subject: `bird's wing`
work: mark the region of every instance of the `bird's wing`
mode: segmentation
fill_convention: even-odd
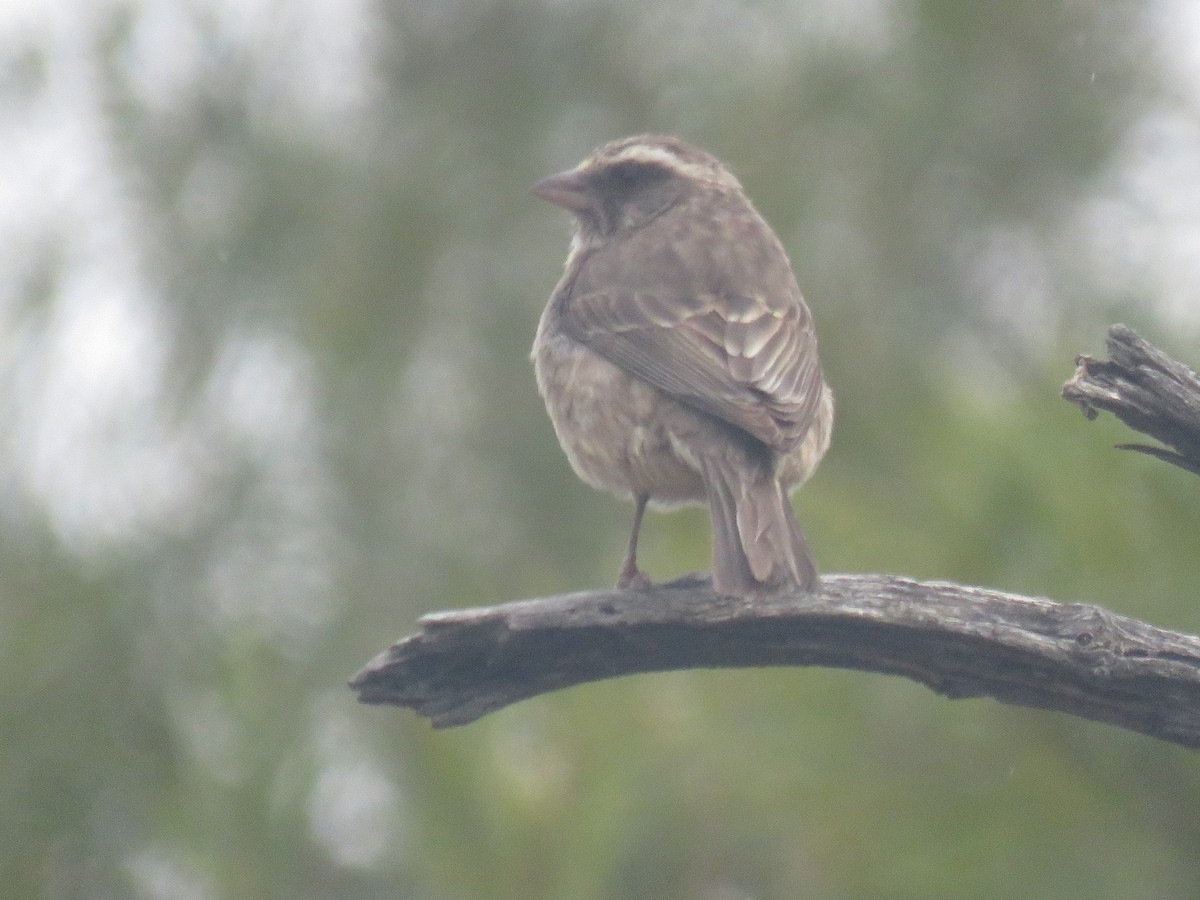
[[[563,309],[563,321],[568,333],[625,370],[684,403],[741,428],[778,452],[787,452],[800,444],[814,419],[823,389],[812,317],[799,295],[779,298],[677,292],[648,288],[593,290],[572,294]]]

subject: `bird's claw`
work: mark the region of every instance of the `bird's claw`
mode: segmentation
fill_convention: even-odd
[[[651,588],[654,584],[646,574],[635,568],[632,569],[624,570],[620,573],[616,586],[618,590],[645,590]]]

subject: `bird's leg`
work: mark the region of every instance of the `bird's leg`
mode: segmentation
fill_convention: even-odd
[[[636,506],[632,529],[626,555],[617,582],[617,588],[621,590],[630,589],[642,589],[650,587],[652,583],[648,577],[638,569],[636,560],[637,546],[641,524],[649,497],[645,494],[638,494],[635,498]]]

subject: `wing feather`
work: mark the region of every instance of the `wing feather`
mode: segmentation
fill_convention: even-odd
[[[820,397],[821,379],[815,337],[807,310],[798,304],[786,306],[781,312],[738,297],[736,304],[716,295],[673,297],[664,291],[626,292],[608,289],[571,297],[563,321],[573,336],[639,378],[683,402],[735,425],[781,453],[795,448],[807,432]]]

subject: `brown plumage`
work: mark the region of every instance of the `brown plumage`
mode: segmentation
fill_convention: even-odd
[[[619,588],[649,584],[636,565],[637,540],[644,507],[708,500],[713,522],[714,589],[739,597],[784,589],[814,589],[818,579],[805,538],[787,496],[813,472],[829,444],[833,413],[832,394],[822,378],[812,320],[779,240],[746,198],[737,180],[712,156],[669,137],[637,136],[604,144],[576,168],[538,182],[533,193],[574,213],[577,225],[563,275],[541,318],[533,350],[537,382],[558,436],[576,472],[591,485],[635,499],[636,511],[628,552],[618,580]]]

